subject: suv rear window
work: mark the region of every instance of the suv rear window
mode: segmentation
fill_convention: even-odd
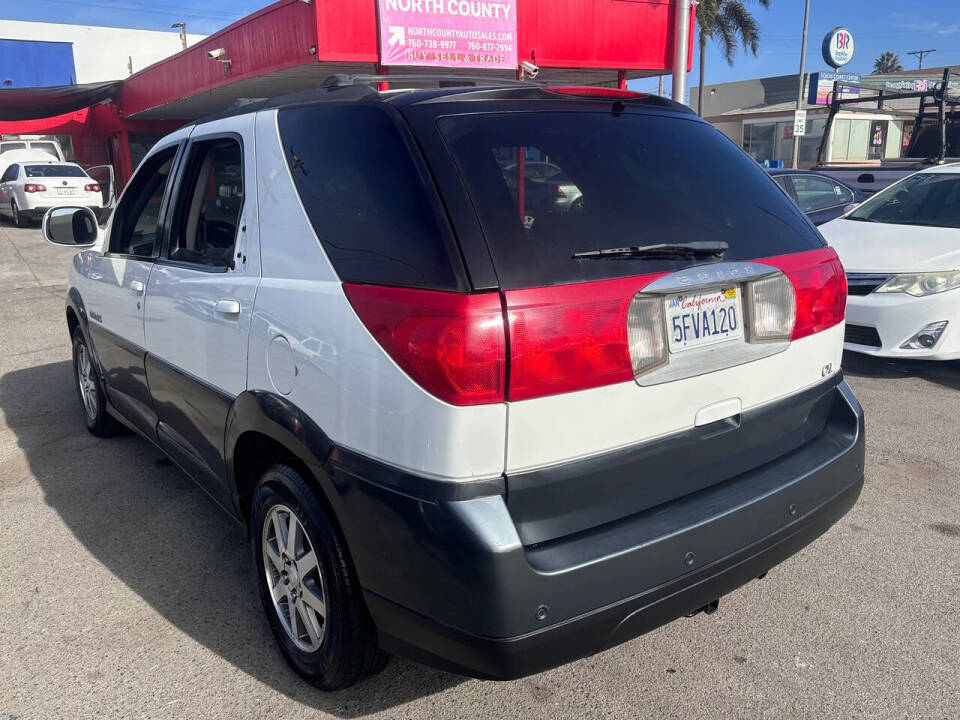
[[[729,243],[724,260],[739,261],[803,251],[823,246],[823,240],[802,214],[757,164],[711,126],[701,122],[655,115],[582,112],[523,113],[462,115],[439,119],[439,124],[477,209],[502,287],[512,289],[612,278],[691,266],[690,260],[643,258],[572,259],[574,252],[658,243],[715,240]]]
[[[408,134],[400,129],[384,108],[372,105],[335,105],[330,104],[287,108],[279,111],[278,120],[282,143],[293,180],[315,231],[342,281],[446,290],[463,289],[455,245],[432,182]]]

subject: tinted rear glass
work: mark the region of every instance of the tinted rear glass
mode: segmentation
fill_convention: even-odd
[[[691,266],[690,260],[640,258],[572,259],[574,253],[613,247],[710,240],[729,243],[724,259],[734,262],[819,248],[824,243],[815,229],[759,166],[711,126],[700,122],[655,115],[569,112],[540,112],[452,116],[438,121],[476,206],[502,287],[519,288],[612,278]]]
[[[25,168],[25,173],[27,177],[87,177],[85,172],[80,167],[73,165],[27,165]]]
[[[0,152],[3,152],[15,150],[26,149],[26,143],[22,142],[8,142],[4,143],[0,143]]]
[[[367,283],[455,290],[463,288],[465,281],[459,281],[455,246],[432,182],[410,141],[383,107],[371,105],[316,105],[280,110],[278,120],[283,146],[294,182],[311,222],[341,280]]]

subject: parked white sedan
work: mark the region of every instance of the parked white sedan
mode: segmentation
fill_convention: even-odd
[[[847,321],[845,339],[845,349],[872,355],[946,360],[960,358],[960,163],[929,168],[909,176],[872,197],[847,214],[820,227],[821,233],[836,250],[846,270],[848,283]]]
[[[52,207],[67,205],[75,206],[82,205],[95,210],[102,207],[103,199],[100,184],[88,176],[80,166],[73,163],[37,160],[24,160],[10,164],[0,177],[0,215],[10,216],[18,227],[25,227],[33,219],[40,219],[46,211]]]

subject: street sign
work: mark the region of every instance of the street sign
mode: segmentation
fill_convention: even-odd
[[[804,136],[805,132],[806,116],[807,112],[804,108],[800,110],[796,110],[794,114],[794,121],[793,136]]]

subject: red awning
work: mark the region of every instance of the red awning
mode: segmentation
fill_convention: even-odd
[[[0,88],[0,121],[30,120],[55,116],[86,108],[112,98],[120,87],[121,81],[76,85],[34,88]]]

